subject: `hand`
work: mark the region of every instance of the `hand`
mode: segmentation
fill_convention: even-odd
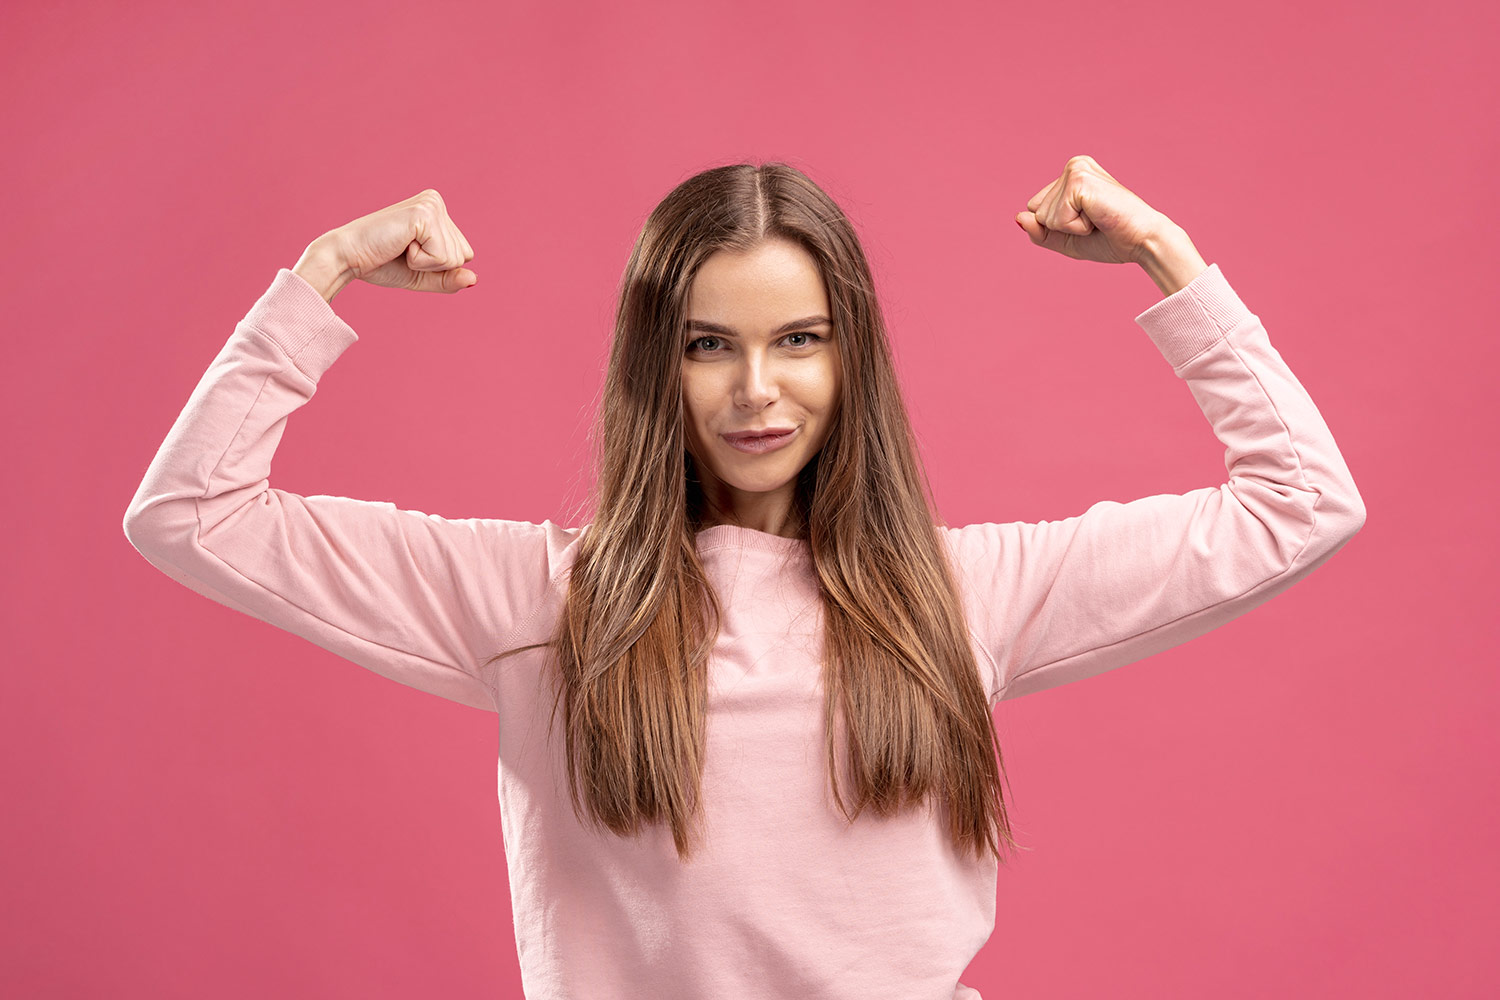
[[[418,291],[452,293],[475,284],[478,274],[461,266],[474,258],[472,247],[448,214],[444,201],[438,192],[429,188],[408,199],[359,218],[318,238],[314,243],[324,250],[336,271],[375,285]]]
[[[1177,225],[1115,180],[1092,157],[1081,155],[1069,158],[1060,177],[1051,182],[1029,200],[1026,210],[1014,217],[1034,243],[1072,258],[1105,263],[1140,263],[1148,241],[1158,238]]]

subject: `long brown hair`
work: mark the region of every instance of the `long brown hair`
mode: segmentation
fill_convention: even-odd
[[[603,396],[591,434],[598,473],[591,500],[596,516],[581,540],[556,632],[546,645],[555,654],[564,724],[574,814],[623,836],[636,834],[642,824],[669,823],[680,859],[692,856],[690,829],[698,811],[705,731],[708,658],[718,633],[722,611],[696,552],[695,535],[705,521],[704,498],[686,442],[681,376],[688,291],[699,266],[717,251],[745,252],[770,239],[794,241],[815,258],[828,293],[833,331],[845,373],[837,416],[826,444],[798,475],[793,507],[807,533],[824,611],[824,679],[829,777],[840,810],[851,823],[867,806],[884,818],[936,796],[946,802],[949,833],[957,849],[1002,855],[999,843],[1015,848],[1005,808],[999,742],[899,386],[868,262],[853,228],[837,204],[801,170],[776,162],[717,166],[684,180],[649,214],[623,272]],[[845,720],[853,812],[839,790],[834,734],[840,713]]]

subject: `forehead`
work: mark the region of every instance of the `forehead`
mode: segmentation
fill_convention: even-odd
[[[816,314],[830,315],[826,289],[814,258],[800,246],[780,240],[764,243],[748,253],[718,251],[701,264],[689,290],[686,318],[724,325],[742,333],[753,334],[771,330],[792,319]]]

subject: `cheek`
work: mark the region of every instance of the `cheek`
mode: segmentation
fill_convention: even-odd
[[[699,385],[690,387],[685,382],[682,395],[682,407],[685,436],[690,443],[701,440],[704,435],[703,423],[709,412],[704,404],[703,387]]]
[[[836,365],[820,366],[816,373],[811,373],[799,384],[799,395],[810,406],[822,410],[825,416],[838,405],[841,395],[841,375]]]
[[[841,361],[836,358],[831,366],[829,381],[829,405],[832,410],[837,411],[842,395],[843,372]]]
[[[682,380],[682,397],[684,413],[690,421],[701,421],[711,416],[722,401],[724,389],[715,378],[697,371],[692,378],[685,374]]]

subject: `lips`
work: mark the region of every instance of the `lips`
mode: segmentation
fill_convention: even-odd
[[[732,435],[722,435],[728,446],[739,452],[752,455],[763,455],[778,451],[789,446],[800,435],[800,428],[794,427],[777,433],[761,432],[737,432]]]
[[[790,427],[771,427],[763,429],[744,431],[722,434],[724,438],[731,441],[737,441],[750,440],[762,437],[775,437],[790,433],[796,428]]]

